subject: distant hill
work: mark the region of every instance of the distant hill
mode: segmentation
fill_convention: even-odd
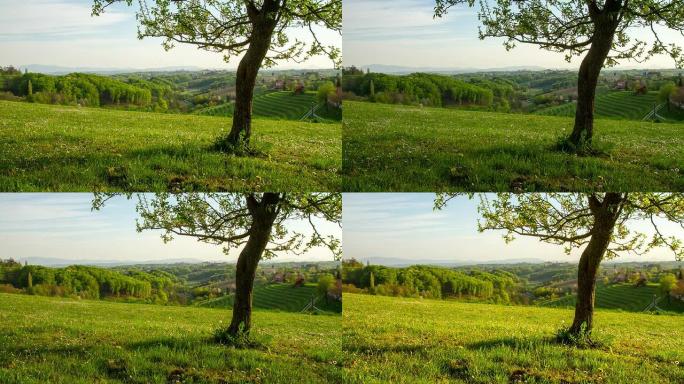
[[[195,66],[175,66],[152,68],[110,68],[100,67],[73,67],[35,64],[31,64],[18,67],[23,71],[27,69],[30,72],[34,72],[57,75],[78,72],[83,73],[106,74],[132,73],[141,72],[165,72],[188,71],[199,71],[203,69]]]
[[[371,64],[369,65],[363,65],[358,67],[365,70],[369,68],[371,72],[393,74],[404,74],[421,72],[422,73],[432,73],[451,74],[472,73],[497,72],[530,71],[542,71],[546,69],[538,66],[517,66],[493,68],[471,68],[437,67],[414,67],[393,65],[377,64]]]

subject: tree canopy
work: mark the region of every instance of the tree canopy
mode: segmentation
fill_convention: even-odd
[[[226,254],[246,243],[251,233],[254,204],[275,196],[272,206],[275,217],[268,245],[264,252],[263,259],[275,257],[279,252],[302,254],[314,247],[326,247],[337,261],[341,255],[340,239],[334,234],[327,234],[320,230],[320,225],[324,220],[341,226],[341,195],[336,193],[278,193],[274,194],[254,193],[187,193],[181,194],[160,193],[152,195],[136,194],[138,201],[136,209],[139,215],[136,225],[138,231],[151,230],[162,230],[161,239],[166,242],[172,241],[175,236],[193,237],[202,242],[221,245]],[[100,194],[94,195],[93,208],[100,209],[110,199],[118,194]],[[292,225],[297,220],[307,223],[310,230],[308,233]]]
[[[498,0],[494,2],[481,1],[478,16],[483,26],[479,30],[480,39],[491,37],[501,37],[506,39],[504,46],[510,50],[520,43],[536,45],[543,49],[564,53],[567,61],[588,51],[597,38],[595,23],[597,19],[603,18],[615,24],[615,38],[605,62],[608,66],[616,65],[622,59],[644,61],[658,54],[665,54],[672,58],[678,67],[684,66],[684,53],[680,41],[667,42],[664,38],[663,31],[667,29],[674,30],[684,37],[684,0],[663,1],[659,0],[608,0],[598,1],[532,0],[522,1]],[[448,13],[449,9],[457,5],[475,6],[475,0],[436,0],[435,15],[441,17]],[[650,40],[634,33],[636,29],[649,32]]]
[[[255,27],[258,19],[273,25],[273,31],[268,52],[264,60],[264,66],[272,66],[279,60],[304,60],[312,56],[324,54],[331,58],[336,64],[340,62],[340,47],[322,42],[318,36],[318,27],[340,32],[342,19],[342,0],[265,0],[261,1],[243,0],[140,0],[136,16],[139,22],[138,35],[140,39],[147,37],[157,37],[164,38],[163,48],[170,50],[178,43],[193,45],[200,49],[222,54],[226,63],[232,58],[245,53],[255,38]],[[133,4],[134,0],[94,0],[92,15],[102,15],[110,5],[117,3]],[[288,31],[296,28],[308,31],[312,41],[293,39],[288,35]]]
[[[522,194],[499,193],[495,194],[479,194],[479,202],[478,210],[481,216],[478,225],[478,231],[495,230],[504,231],[504,241],[511,242],[518,236],[536,237],[541,241],[553,244],[563,245],[566,253],[586,245],[596,230],[592,211],[595,205],[603,202],[606,194],[564,193],[528,193]],[[665,232],[662,225],[667,221],[675,223],[684,229],[684,193],[622,193],[616,204],[619,210],[610,245],[607,249],[606,257],[613,258],[625,253],[643,254],[657,247],[666,247],[678,261],[684,259],[684,248],[681,240],[677,235]],[[452,199],[461,194],[439,194],[435,202],[436,208],[441,209]],[[649,223],[652,229],[651,234],[629,224],[637,221]]]

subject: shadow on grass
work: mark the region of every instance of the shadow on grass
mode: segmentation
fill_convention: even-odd
[[[125,348],[129,350],[137,351],[149,349],[163,348],[167,348],[175,350],[190,350],[202,345],[215,344],[208,336],[207,338],[185,339],[168,338],[145,340],[126,344]]]
[[[505,337],[501,338],[481,341],[473,343],[467,345],[467,348],[473,350],[489,350],[503,348],[509,348],[515,350],[533,350],[545,345],[555,343],[555,339],[551,337],[531,337],[527,338]]]
[[[351,344],[347,344],[342,347],[345,352],[349,352],[358,353],[366,355],[381,355],[389,353],[425,354],[431,345],[407,345],[403,344],[393,345],[379,345],[357,344],[349,345]]]

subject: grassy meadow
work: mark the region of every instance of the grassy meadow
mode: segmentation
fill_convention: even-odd
[[[345,102],[343,125],[343,187],[345,191],[512,191],[665,190],[684,190],[684,125],[609,119],[598,119],[595,124],[595,144],[604,154],[594,156],[580,156],[567,154],[553,149],[559,138],[569,135],[573,125],[573,118],[535,115],[510,114],[355,102]]]
[[[572,321],[573,310],[565,309],[497,305],[386,297],[345,293],[343,319],[343,349],[345,353],[345,381],[351,383],[585,383],[676,383],[684,381],[684,316],[651,315],[598,310],[595,316],[595,338],[604,343],[600,349],[580,349],[555,343],[553,339],[556,330]]]
[[[74,191],[113,190],[153,191],[167,190],[236,191],[244,190],[317,191],[340,190],[341,181],[338,172],[341,167],[341,132],[339,124],[311,123],[258,118],[253,121],[253,144],[263,154],[259,156],[243,157],[223,154],[210,149],[214,139],[230,130],[231,118],[205,116],[136,112],[0,101],[0,191]]]
[[[7,383],[199,383],[319,383],[340,382],[343,357],[341,350],[341,316],[311,315],[255,310],[254,315],[253,335],[261,346],[253,349],[237,349],[216,344],[210,341],[213,330],[230,322],[230,310],[190,307],[162,306],[65,299],[0,293],[0,382]]]

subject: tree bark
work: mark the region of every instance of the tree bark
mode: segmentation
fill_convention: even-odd
[[[249,47],[240,61],[236,73],[236,97],[231,130],[227,136],[219,141],[219,147],[234,146],[243,143],[248,146],[251,135],[252,105],[255,84],[260,67],[270,48],[272,36],[278,21],[276,15],[279,11],[279,1],[265,0],[261,10],[250,9],[249,13],[253,29],[251,34]]]
[[[616,222],[620,215],[624,197],[618,193],[607,193],[601,202],[594,194],[589,197],[589,203],[594,219],[590,241],[582,254],[579,262],[577,279],[578,283],[577,298],[574,319],[569,331],[573,336],[589,336],[593,327],[593,316],[595,299],[596,276],[601,262],[608,248]]]
[[[578,95],[574,127],[569,140],[576,148],[583,143],[591,144],[593,132],[595,97],[600,72],[611,49],[615,33],[619,23],[618,13],[621,9],[610,9],[607,4],[605,9],[599,13],[595,11],[590,11],[594,25],[594,31],[590,48],[582,61],[578,74]]]
[[[280,200],[280,195],[276,193],[265,193],[260,202],[252,194],[247,197],[249,210],[252,217],[252,223],[250,229],[250,235],[246,244],[239,256],[236,267],[236,287],[231,324],[228,329],[228,334],[234,337],[241,334],[248,335],[251,328],[251,323],[253,288],[257,266],[269,241],[273,224],[279,212],[277,205]]]

